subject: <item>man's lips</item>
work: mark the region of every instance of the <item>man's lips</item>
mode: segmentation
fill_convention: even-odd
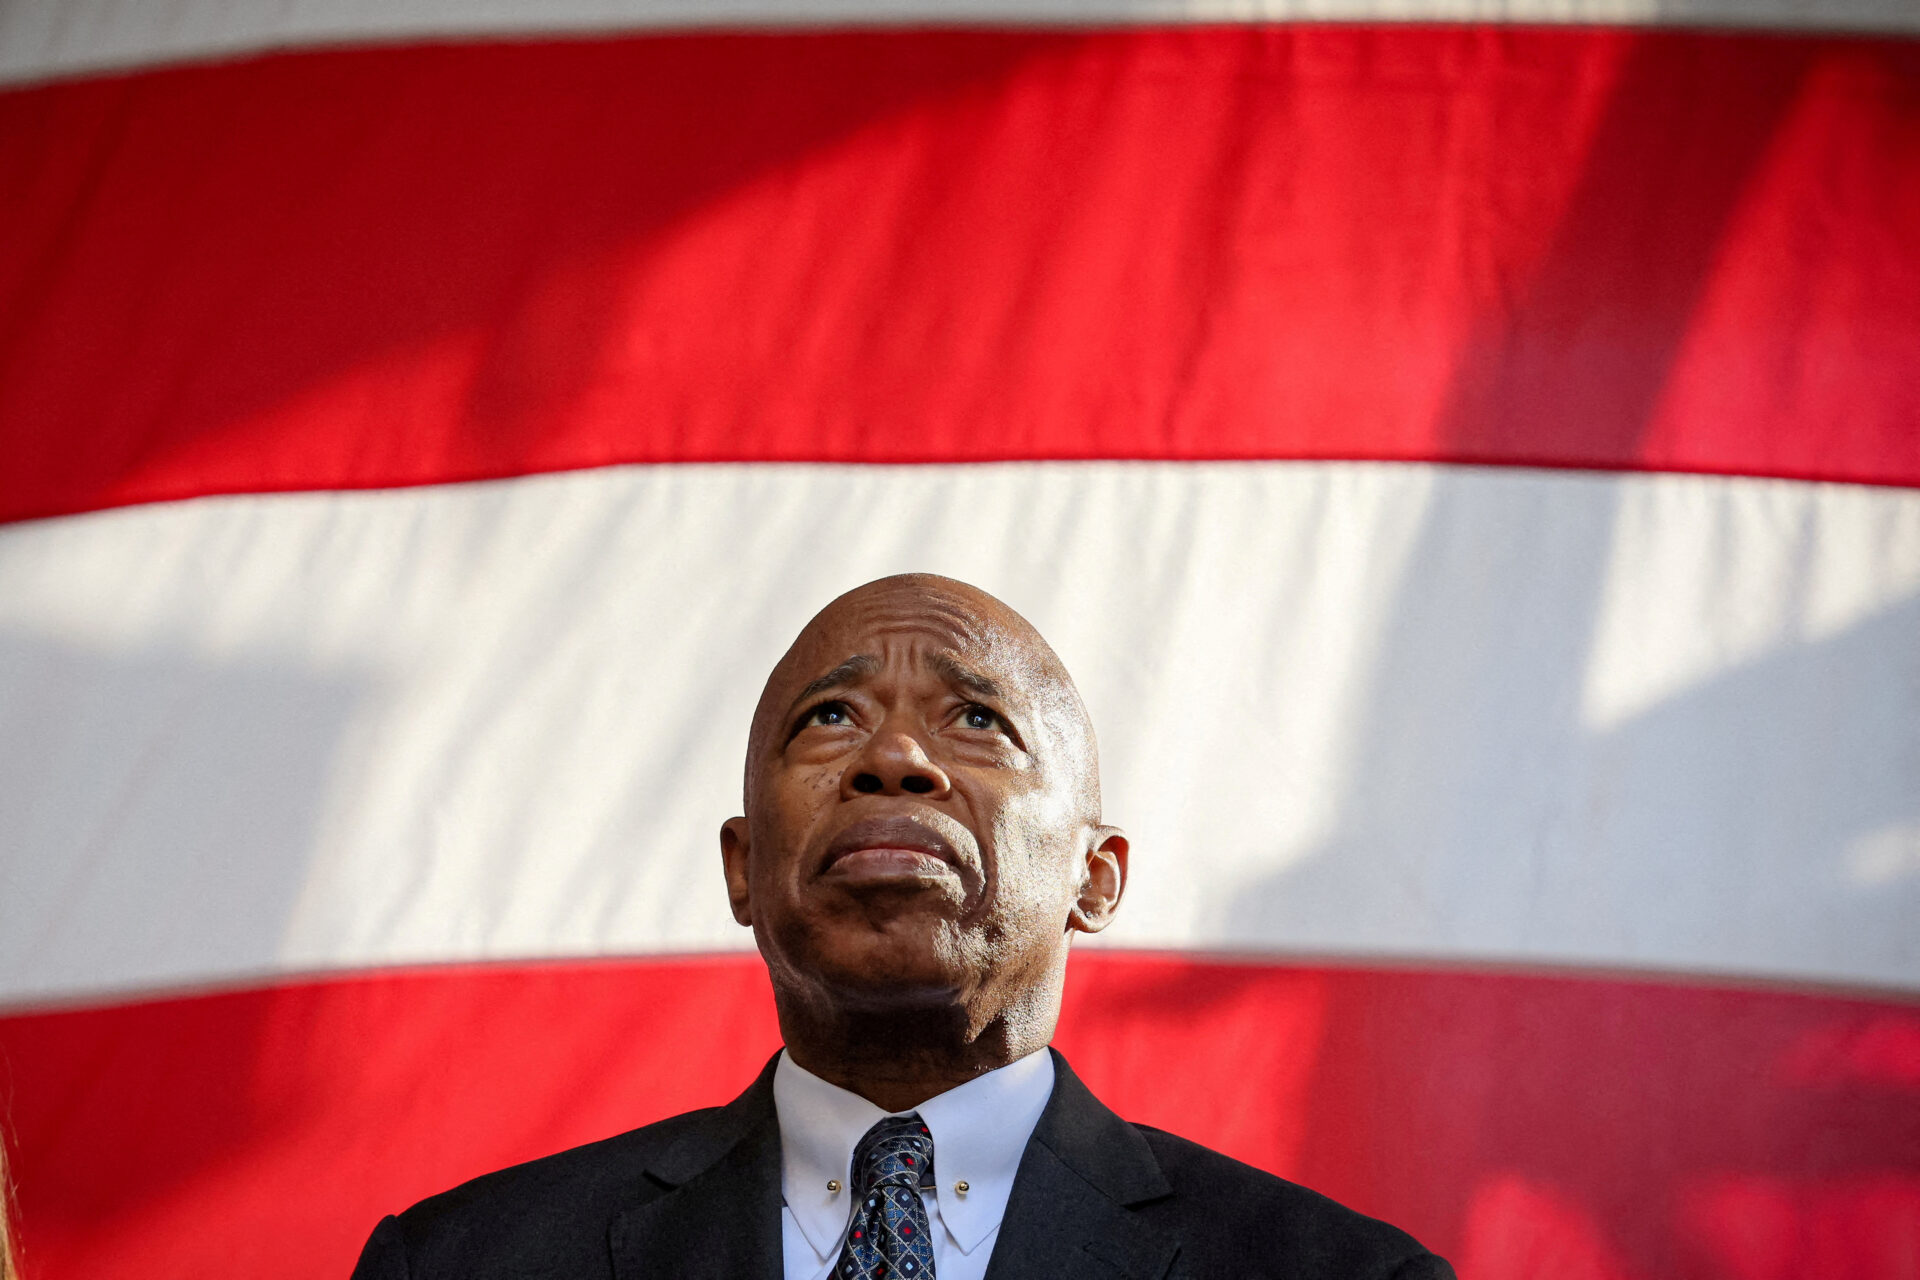
[[[820,875],[845,883],[882,883],[954,877],[961,862],[950,842],[930,827],[907,817],[867,818],[848,827],[830,842],[821,863]]]

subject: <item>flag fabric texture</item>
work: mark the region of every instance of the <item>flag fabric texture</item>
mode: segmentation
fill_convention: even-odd
[[[1349,0],[1264,6],[824,0],[794,6],[321,0],[290,6],[20,2],[0,22],[0,1086],[28,1277],[344,1276],[378,1216],[483,1171],[732,1097],[779,1042],[764,972],[724,905],[717,853],[760,680],[813,609],[880,574],[925,569],[977,582],[1032,618],[1078,678],[1102,738],[1107,817],[1134,838],[1133,881],[1115,928],[1076,951],[1058,1046],[1109,1104],[1399,1223],[1476,1278],[1920,1276],[1920,21],[1905,3]]]

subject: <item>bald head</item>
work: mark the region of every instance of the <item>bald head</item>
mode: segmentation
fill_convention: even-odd
[[[872,674],[881,660],[874,642],[918,636],[929,649],[928,659],[952,685],[1023,702],[1031,748],[1039,748],[1046,766],[1064,771],[1085,821],[1098,821],[1100,810],[1097,747],[1092,724],[1070,675],[1054,650],[1030,622],[1000,599],[970,584],[933,574],[911,573],[882,578],[852,589],[827,604],[806,624],[769,676],[755,710],[746,759],[744,799],[750,813],[755,805],[757,762],[763,760],[810,698],[830,692],[849,679]]]

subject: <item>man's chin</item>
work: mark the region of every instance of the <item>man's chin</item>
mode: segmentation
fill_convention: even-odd
[[[795,967],[822,996],[845,1010],[928,1009],[957,1005],[971,985],[966,966],[960,962],[947,929],[901,930],[870,936],[844,946],[821,947]]]

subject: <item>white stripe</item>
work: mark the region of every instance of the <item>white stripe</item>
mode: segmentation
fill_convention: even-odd
[[[1136,884],[1110,942],[1135,947],[1287,949],[1660,967],[1920,985],[1920,492],[1751,480],[1471,470],[1405,464],[1061,464],[886,468],[767,465],[620,469],[410,491],[217,498],[0,529],[0,994],[17,997],[402,961],[745,947],[721,900],[714,833],[737,802],[745,725],[764,673],[808,614],[845,586],[906,567],[948,572],[1000,592],[1050,634],[1083,685],[1103,735],[1109,814],[1136,837]]]
[[[1480,21],[1684,25],[1905,33],[1920,31],[1920,7],[1911,0],[515,0],[291,0],[267,5],[253,0],[13,0],[0,6],[0,81],[22,81],[95,70],[220,57],[305,46],[428,38],[502,37],[680,28],[796,28],[842,25],[976,24],[1112,24],[1313,21]]]

